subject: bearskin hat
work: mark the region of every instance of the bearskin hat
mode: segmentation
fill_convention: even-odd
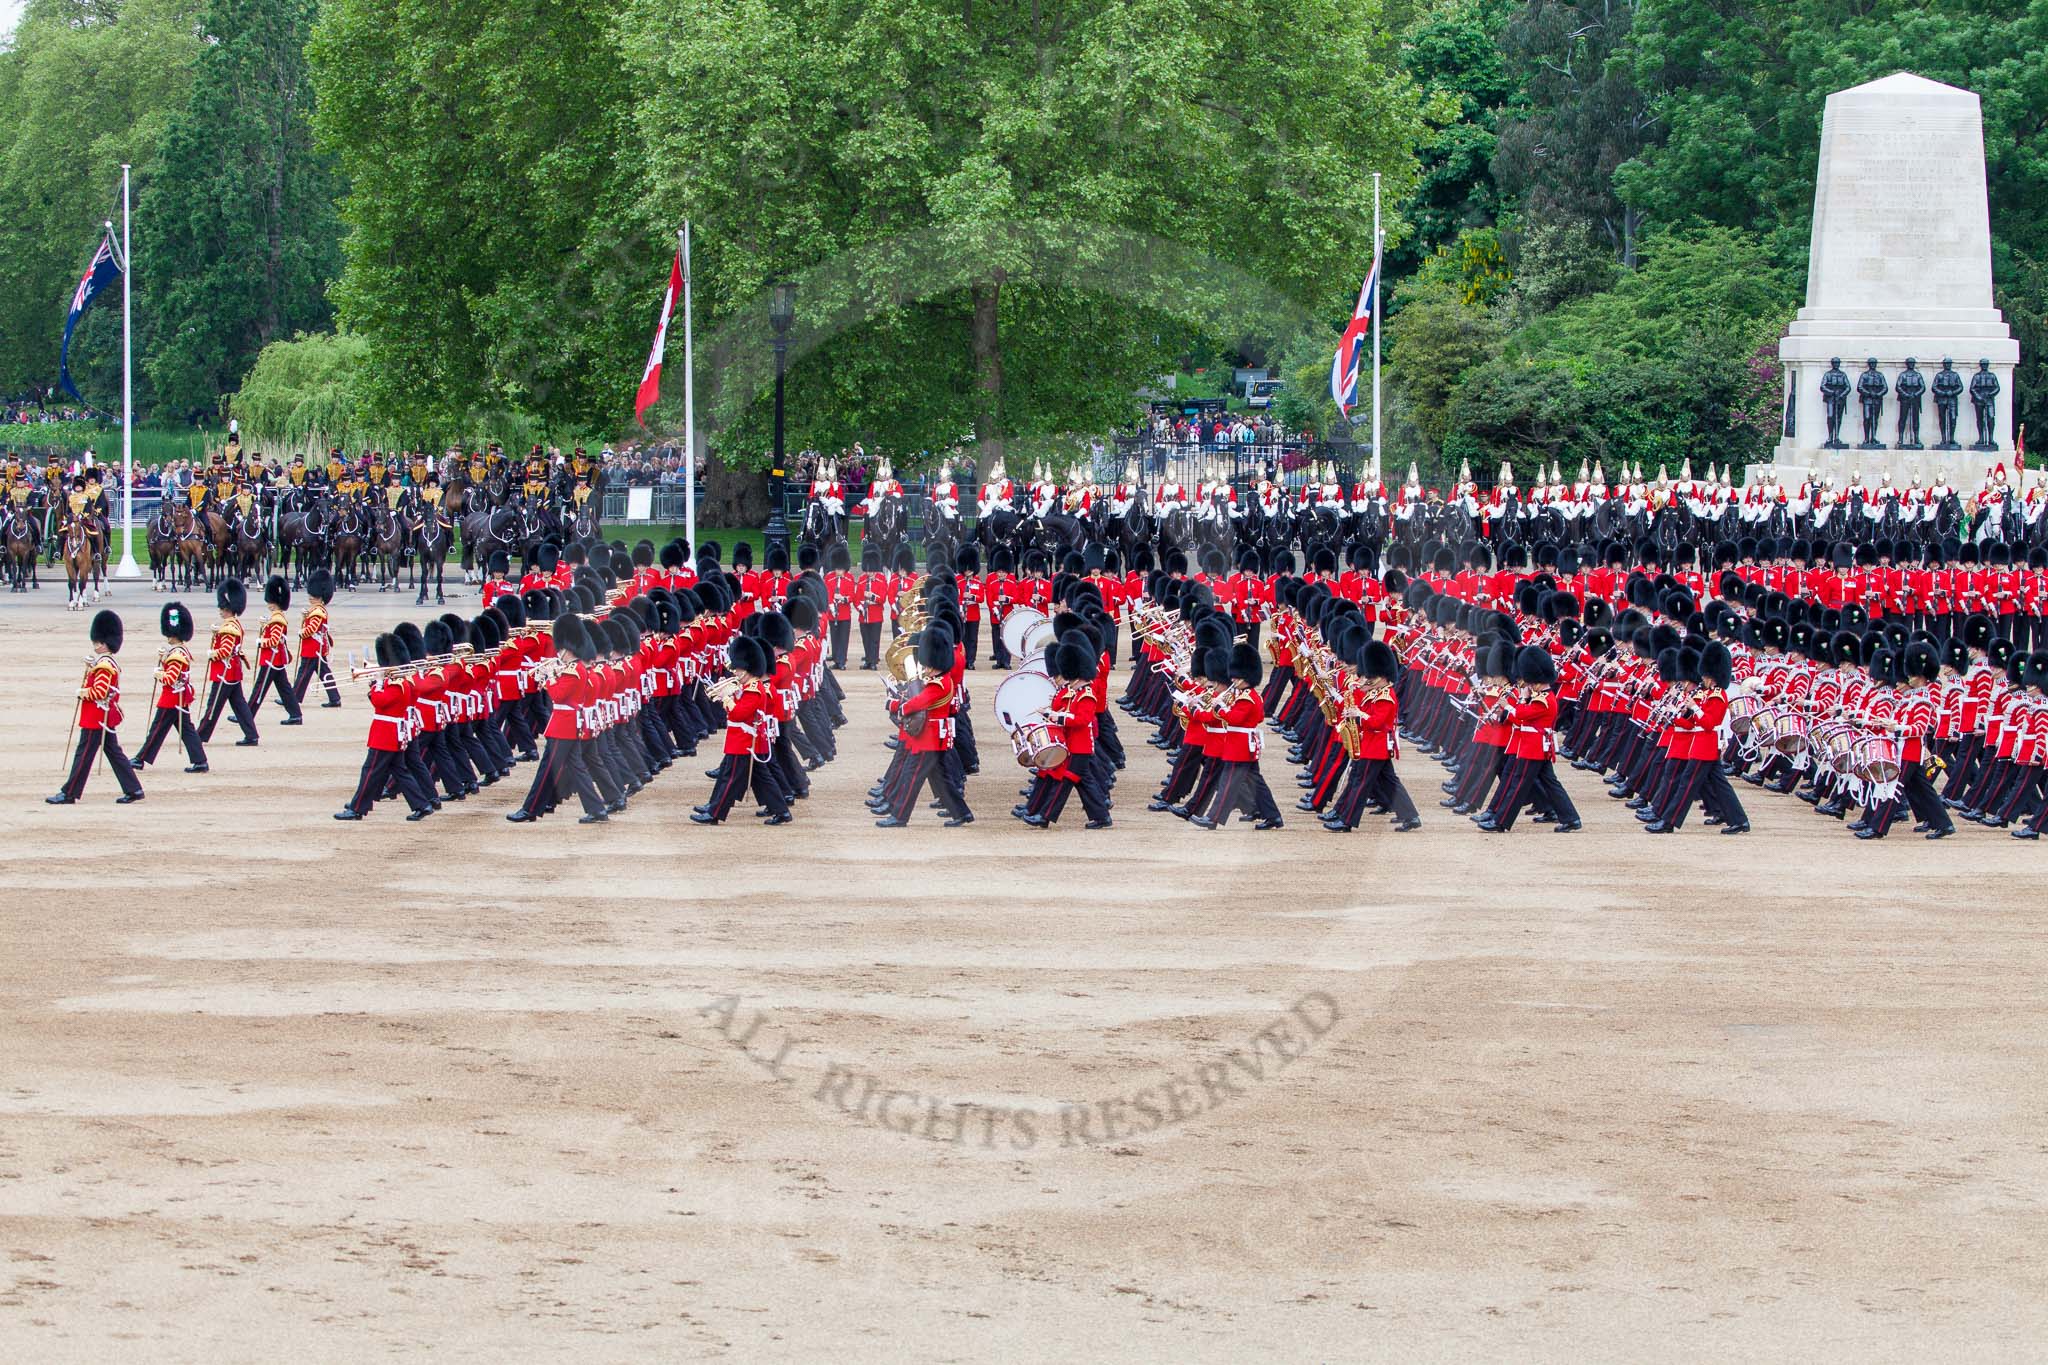
[[[916,661],[920,667],[936,671],[948,671],[953,667],[955,650],[955,636],[948,630],[935,626],[928,626],[917,634],[915,649]]]
[[[819,616],[816,606],[806,598],[793,598],[784,605],[782,614],[796,633],[814,632],[817,628]]]
[[[423,631],[423,644],[428,655],[439,655],[449,653],[454,643],[453,634],[445,621],[437,618],[427,621]]]
[[[541,543],[534,553],[534,562],[538,571],[545,574],[552,573],[560,564],[560,550],[554,542],[548,541]]]
[[[1096,677],[1100,664],[1099,654],[1078,641],[1067,639],[1059,642],[1049,656],[1055,676],[1068,681],[1081,682],[1091,681]]]
[[[394,627],[392,633],[407,654],[407,662],[415,662],[427,656],[422,633],[418,626],[410,622],[401,622]]]
[[[314,570],[305,577],[305,591],[310,598],[324,603],[332,599],[335,589],[334,578],[329,570],[323,568]]]
[[[386,632],[377,635],[372,643],[377,666],[386,669],[395,668],[408,662],[407,652],[401,642],[392,633]]]
[[[180,601],[165,603],[160,612],[160,632],[164,637],[181,642],[190,642],[194,632],[194,621],[188,608]]]
[[[1399,668],[1398,660],[1391,646],[1381,640],[1369,640],[1364,644],[1357,670],[1365,677],[1392,681],[1398,676]]]
[[[1557,680],[1556,663],[1547,650],[1539,646],[1523,646],[1516,654],[1514,662],[1514,681],[1525,685],[1554,686]]]
[[[1241,642],[1233,646],[1228,662],[1228,671],[1231,679],[1252,687],[1258,687],[1263,679],[1263,666],[1258,650],[1249,644]]]
[[[787,652],[795,647],[795,631],[789,618],[779,611],[756,613],[754,619],[759,621],[758,629],[760,638],[776,651]]]
[[[767,652],[758,640],[741,634],[732,639],[727,647],[729,667],[735,672],[747,674],[756,677],[767,677],[772,670]]]
[[[224,612],[239,615],[246,609],[247,601],[246,589],[238,578],[229,578],[220,583],[216,593],[217,606]]]
[[[1586,631],[1582,644],[1589,657],[1596,659],[1602,658],[1612,652],[1616,643],[1613,633],[1605,627],[1593,627]]]
[[[119,615],[111,610],[102,609],[96,613],[89,626],[89,638],[92,643],[105,646],[110,653],[119,653],[124,637],[123,623]]]

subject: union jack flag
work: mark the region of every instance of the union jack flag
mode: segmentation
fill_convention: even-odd
[[[1331,396],[1347,417],[1355,399],[1363,349],[1371,334],[1380,262],[1377,252],[1372,267],[1360,291],[1353,315],[1337,347],[1331,370]]]

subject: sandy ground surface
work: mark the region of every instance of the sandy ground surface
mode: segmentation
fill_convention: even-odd
[[[1164,763],[1134,735],[1113,832],[1026,831],[1003,816],[1015,786],[992,720],[970,830],[874,831],[859,796],[884,763],[873,675],[850,673],[852,727],[791,828],[690,826],[704,764],[677,767],[608,827],[508,826],[504,786],[415,827],[390,805],[360,826],[330,820],[361,760],[362,703],[285,730],[266,715],[260,751],[217,746],[210,776],[152,771],[144,805],[118,808],[104,774],[79,808],[49,808],[87,622],[40,602],[0,599],[0,861],[0,1356],[18,1361],[621,1358],[1060,1359],[2039,1359],[2048,1330],[2042,851],[1990,833],[1862,846],[1789,799],[1755,798],[1753,836],[1650,839],[1577,773],[1587,831],[1490,838],[1434,809],[1435,767],[1403,764],[1430,820],[1420,834],[1197,831],[1141,808]],[[140,742],[158,596],[125,586],[131,747]],[[340,604],[338,638],[358,648],[397,605],[373,594]]]

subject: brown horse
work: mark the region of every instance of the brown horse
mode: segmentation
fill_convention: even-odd
[[[101,575],[90,528],[85,518],[78,516],[68,521],[63,529],[60,556],[65,568],[69,592],[67,610],[81,610],[100,599]]]
[[[180,573],[185,588],[189,590],[197,587],[206,574],[208,554],[208,544],[205,525],[193,507],[188,503],[180,507],[178,514],[178,536],[177,551]]]

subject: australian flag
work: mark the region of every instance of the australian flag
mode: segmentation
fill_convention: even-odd
[[[60,388],[75,400],[84,401],[74,385],[68,370],[68,354],[74,330],[82,316],[100,294],[121,275],[112,234],[110,229],[103,233],[102,241],[75,290],[65,325],[60,363]]]

